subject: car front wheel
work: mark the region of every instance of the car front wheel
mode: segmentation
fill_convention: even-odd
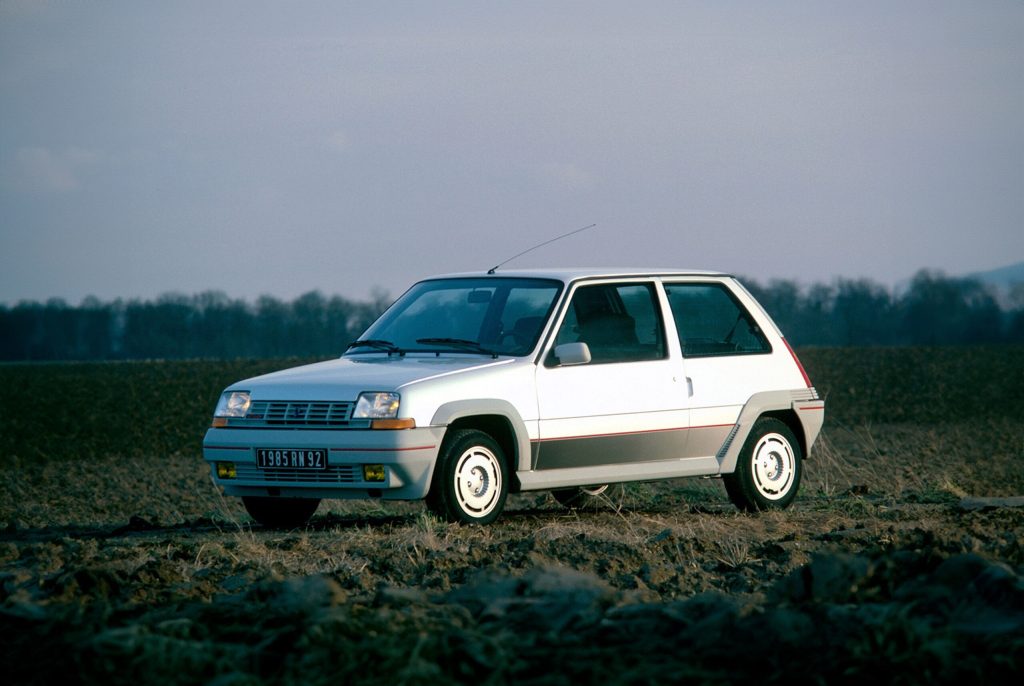
[[[456,431],[445,440],[431,489],[427,499],[428,506],[436,513],[451,522],[486,524],[495,520],[503,509],[508,491],[508,474],[504,453],[496,441],[487,434],[480,431],[467,429]]]
[[[802,456],[800,446],[793,433],[786,424],[776,418],[764,417],[756,421],[740,453],[735,472],[722,476],[730,500],[739,508],[746,511],[756,511],[786,508],[797,494],[802,472]]]

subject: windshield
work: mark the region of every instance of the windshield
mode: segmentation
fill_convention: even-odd
[[[542,329],[561,289],[561,283],[550,280],[494,277],[429,280],[416,284],[377,320],[345,354],[352,355],[386,352],[455,352],[519,356],[527,355],[535,348]]]

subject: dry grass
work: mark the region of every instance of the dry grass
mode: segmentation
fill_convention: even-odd
[[[566,511],[544,492],[513,495],[501,520],[489,527],[463,527],[439,521],[419,503],[324,502],[309,526],[292,531],[268,531],[255,526],[236,499],[219,496],[199,455],[206,400],[181,432],[137,425],[138,437],[107,444],[92,418],[77,423],[67,407],[53,434],[28,440],[36,416],[11,403],[10,370],[0,370],[0,443],[8,450],[0,459],[0,668],[11,683],[54,681],[70,671],[85,683],[494,683],[652,683],[667,679],[709,683],[794,677],[849,684],[885,672],[899,682],[997,683],[1024,669],[1024,510],[1015,508],[961,509],[966,496],[1024,495],[1024,417],[1011,413],[948,413],[940,422],[926,419],[941,403],[909,403],[898,422],[882,423],[902,394],[879,395],[903,365],[917,364],[923,351],[853,355],[844,350],[837,374],[818,382],[831,393],[828,424],[805,470],[800,496],[788,511],[744,515],[730,505],[719,479],[627,485],[586,511]],[[160,379],[168,398],[188,397],[202,364],[188,367],[189,383],[172,389],[172,367],[133,365],[121,382],[115,365],[83,369],[45,367],[31,388],[50,393],[66,371],[79,381],[108,382],[110,402],[128,387],[138,397],[148,380]],[[976,385],[1005,395],[987,399],[1000,408],[1015,407],[1021,373],[1014,382],[984,381]],[[995,350],[983,367],[1009,376],[1017,358]],[[738,643],[758,667],[753,673],[734,659]],[[829,350],[802,357],[812,365],[834,358]],[[914,373],[924,389],[946,383]],[[855,396],[844,409],[844,388]],[[866,368],[881,379],[861,378]],[[764,635],[781,637],[768,647]]]

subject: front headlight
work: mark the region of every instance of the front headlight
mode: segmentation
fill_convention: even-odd
[[[353,419],[391,419],[397,417],[400,403],[400,394],[391,392],[365,392],[360,395],[352,415]]]
[[[214,413],[214,417],[244,417],[249,409],[250,403],[250,393],[245,391],[231,391],[223,393],[218,403]]]

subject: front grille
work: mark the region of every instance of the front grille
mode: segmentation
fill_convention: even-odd
[[[365,420],[352,421],[351,416],[354,402],[290,401],[253,401],[245,418],[236,418],[229,421],[229,426],[248,427],[340,428],[349,428],[366,424]]]
[[[282,468],[261,469],[253,464],[241,464],[236,464],[238,481],[256,481],[282,483],[325,483],[329,484],[346,483],[354,483],[362,481],[359,465],[342,465],[330,466],[324,470],[309,470]]]

